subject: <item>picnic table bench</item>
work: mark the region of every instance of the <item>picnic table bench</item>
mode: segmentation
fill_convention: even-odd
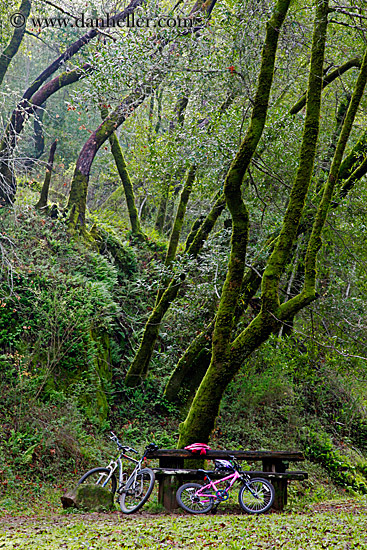
[[[289,462],[299,462],[304,460],[303,453],[296,451],[249,451],[209,450],[204,457],[183,449],[159,449],[149,454],[149,459],[159,459],[159,467],[152,468],[159,483],[159,502],[169,511],[177,509],[176,494],[177,488],[186,481],[198,479],[200,475],[197,465],[197,460],[205,461],[217,459],[229,459],[232,455],[238,460],[245,460],[250,463],[262,462],[262,470],[246,472],[252,477],[263,477],[267,479],[273,484],[275,491],[274,509],[281,511],[287,503],[287,485],[289,480],[303,480],[308,478],[307,472],[301,471],[288,471]],[[195,460],[195,468],[187,468],[185,464],[187,460]],[[214,479],[217,474],[213,473]]]

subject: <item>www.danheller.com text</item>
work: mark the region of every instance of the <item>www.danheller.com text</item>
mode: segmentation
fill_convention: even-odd
[[[188,29],[196,26],[202,21],[196,17],[179,17],[161,16],[157,17],[139,16],[133,13],[129,14],[123,19],[119,19],[111,16],[107,12],[106,17],[87,17],[83,12],[80,17],[72,19],[66,18],[31,18],[33,25],[42,28],[51,27],[97,28],[177,28]],[[18,24],[13,26],[21,26]]]

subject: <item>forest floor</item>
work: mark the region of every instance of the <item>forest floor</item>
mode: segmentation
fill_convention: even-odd
[[[23,507],[21,499],[17,507],[13,501],[12,507],[1,505],[0,530],[0,549],[73,549],[116,549],[141,548],[162,549],[166,548],[193,549],[213,548],[232,550],[277,549],[302,550],[341,549],[367,549],[367,498],[349,499],[312,504],[298,511],[251,516],[228,510],[216,515],[192,516],[183,513],[169,514],[158,510],[154,513],[147,508],[129,517],[117,511],[110,513],[86,513],[64,511],[56,498],[35,500],[32,506]]]

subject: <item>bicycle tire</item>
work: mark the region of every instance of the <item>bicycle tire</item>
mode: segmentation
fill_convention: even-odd
[[[96,484],[103,486],[104,480],[110,475],[110,471],[108,468],[98,467],[89,471],[83,475],[78,482],[77,486],[83,483],[87,483]],[[114,496],[117,488],[117,482],[116,477],[113,473],[106,487]]]
[[[209,502],[201,502],[200,497],[195,496],[196,491],[204,486],[197,483],[187,483],[178,488],[176,494],[176,498],[177,502],[181,508],[187,512],[194,514],[202,514],[206,513],[211,510],[214,504],[214,494],[211,499],[208,493]]]
[[[155,478],[154,472],[148,468],[140,470],[137,474],[136,479],[131,479],[131,481],[126,484],[119,498],[120,508],[124,514],[129,514],[133,513],[141,508],[151,495],[154,486]]]
[[[274,501],[275,495],[275,491],[273,485],[263,478],[253,478],[241,487],[238,497],[241,508],[246,512],[250,514],[257,514],[264,513],[270,509]]]

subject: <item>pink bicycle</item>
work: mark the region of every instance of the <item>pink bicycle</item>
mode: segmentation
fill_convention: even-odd
[[[271,507],[274,501],[275,492],[272,484],[265,479],[261,478],[251,478],[246,472],[242,471],[234,457],[230,457],[232,461],[222,460],[215,460],[215,471],[228,474],[224,477],[216,481],[211,480],[208,471],[202,470],[197,471],[204,475],[204,479],[205,485],[197,483],[186,483],[179,488],[176,494],[176,498],[179,506],[188,512],[195,514],[201,514],[206,513],[211,510],[215,512],[219,504],[229,498],[229,492],[236,482],[240,481],[242,485],[239,491],[238,499],[241,507],[244,511],[250,514],[259,514],[268,511]]]

